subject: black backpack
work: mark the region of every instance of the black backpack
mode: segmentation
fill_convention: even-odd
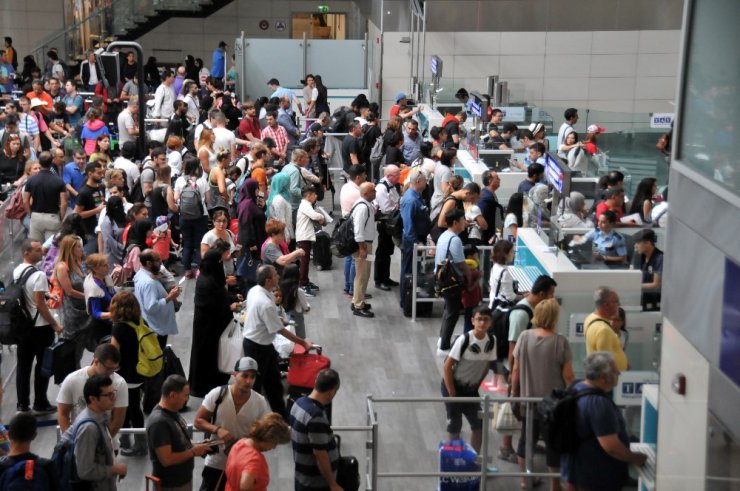
[[[332,233],[331,239],[332,251],[338,257],[343,257],[350,256],[360,248],[354,237],[354,228],[352,215],[356,207],[361,204],[368,206],[368,217],[366,218],[365,225],[369,219],[371,211],[366,202],[357,202],[352,208],[349,214],[341,219],[335,227]]]
[[[346,106],[341,106],[332,114],[330,123],[327,129],[327,133],[347,133],[347,126],[346,115],[350,112],[350,108]]]
[[[553,390],[537,407],[542,423],[542,435],[548,449],[561,454],[574,454],[582,442],[577,431],[578,399],[588,395],[595,395],[604,397],[614,404],[612,400],[603,390],[596,388],[589,388],[577,391],[574,384],[565,389]]]
[[[34,326],[39,314],[37,309],[36,315],[32,317],[27,309],[24,288],[26,283],[31,275],[39,270],[35,266],[30,266],[26,268],[18,279],[13,281],[9,286],[0,293],[0,344],[6,345],[17,344],[23,341],[31,334],[31,330]]]
[[[59,486],[59,491],[75,491],[92,489],[92,483],[79,478],[76,465],[75,450],[77,432],[82,425],[91,423],[96,426],[98,433],[98,449],[105,446],[102,433],[95,420],[88,418],[75,423],[72,429],[68,430],[69,434],[62,437],[56,445],[55,445],[51,459],[57,470],[57,474],[60,479]]]
[[[529,306],[521,304],[516,304],[507,311],[503,311],[498,309],[494,309],[493,314],[493,324],[490,330],[496,338],[497,342],[497,360],[508,360],[509,352],[509,344],[508,340],[510,313],[516,310],[521,310],[527,313],[529,320],[527,329],[531,328],[531,320],[533,316],[533,311]]]
[[[142,203],[145,201],[145,197],[143,193],[141,178],[144,172],[150,169],[155,173],[155,179],[156,177],[156,170],[152,167],[143,167],[141,173],[139,177],[135,182],[134,187],[130,190],[129,195],[129,203]],[[151,163],[151,158],[147,161]],[[146,165],[146,160],[143,164]]]

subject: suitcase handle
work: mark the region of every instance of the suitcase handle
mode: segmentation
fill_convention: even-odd
[[[314,344],[310,349],[305,352],[307,353],[311,351],[316,351],[317,354],[321,355],[323,350],[323,347],[320,345],[316,345]]]

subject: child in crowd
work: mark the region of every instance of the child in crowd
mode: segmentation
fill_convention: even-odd
[[[465,261],[471,271],[471,280],[465,284],[462,294],[461,299],[464,310],[464,333],[467,333],[473,329],[472,318],[473,309],[479,305],[482,300],[482,290],[480,281],[481,275],[479,268],[480,263],[479,260],[477,247],[471,244],[464,245]]]
[[[310,310],[310,307],[303,292],[298,288],[299,280],[299,267],[294,262],[285,266],[283,272],[280,282],[280,288],[283,294],[283,306],[287,319],[293,321],[295,326],[295,334],[301,338],[305,338],[306,334],[305,327],[304,314]]]
[[[287,321],[285,311],[283,307],[283,296],[281,288],[278,286],[273,289],[273,293],[279,316],[285,321]]]
[[[169,227],[168,218],[163,215],[156,218],[156,225],[152,235],[152,248],[159,253],[163,265],[168,266],[171,258],[170,255],[170,251],[172,247],[177,248],[178,246],[172,238],[172,233]]]

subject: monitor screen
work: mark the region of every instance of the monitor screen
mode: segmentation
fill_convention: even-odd
[[[565,190],[566,174],[569,178],[569,172],[566,171],[567,167],[560,161],[549,153],[545,153],[545,176],[549,184],[550,184],[562,195]]]

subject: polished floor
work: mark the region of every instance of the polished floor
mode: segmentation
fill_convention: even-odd
[[[311,270],[311,280],[322,288],[320,293],[309,301],[313,309],[306,316],[308,338],[324,347],[324,351],[341,377],[341,388],[333,404],[333,424],[338,427],[363,426],[367,420],[367,395],[378,397],[435,397],[439,395],[442,360],[435,355],[442,304],[435,306],[435,317],[413,321],[403,316],[398,304],[398,289],[386,292],[374,288],[371,277],[369,291],[374,297],[370,301],[376,314],[374,320],[352,316],[349,300],[340,293],[343,284],[342,259],[335,259],[332,269],[327,271]],[[445,436],[445,413],[441,403],[391,403],[375,405],[379,429],[379,472],[436,472],[438,468],[438,444]],[[178,314],[179,335],[169,337],[187,372],[191,345],[192,319],[192,303],[187,301],[194,293],[194,280],[185,283],[183,308]],[[293,464],[290,446],[285,444],[268,454],[271,471],[271,490],[292,490]],[[3,346],[2,377],[6,392],[2,405],[2,421],[7,422],[14,414],[16,402],[14,376],[15,352]],[[377,490],[429,491],[437,488],[437,478],[380,478]],[[152,469],[146,458],[122,458],[129,466],[129,475],[117,485],[120,490],[144,490],[144,475]],[[364,486],[364,476],[367,433],[342,430],[342,453],[358,457]],[[53,423],[41,429],[33,449],[42,456],[49,456],[57,437]],[[515,472],[518,466],[495,459],[500,436],[491,431],[490,452],[494,457],[489,463],[503,472]],[[505,490],[519,489],[518,478],[498,478],[489,481],[488,489]],[[6,277],[12,265],[7,249],[2,257],[2,277]],[[184,415],[190,423],[201,399],[192,398],[189,404],[192,410]],[[194,480],[195,490],[199,485],[203,459],[197,459]],[[392,276],[397,277],[400,254],[397,250],[393,263]],[[544,472],[542,456],[536,455],[537,469]],[[51,399],[55,398],[58,388],[52,383],[49,390]],[[465,422],[463,436],[469,439],[469,428]],[[461,319],[455,333],[463,331]],[[90,360],[92,354],[86,353],[83,363]],[[20,254],[16,251],[14,259],[16,265]]]

